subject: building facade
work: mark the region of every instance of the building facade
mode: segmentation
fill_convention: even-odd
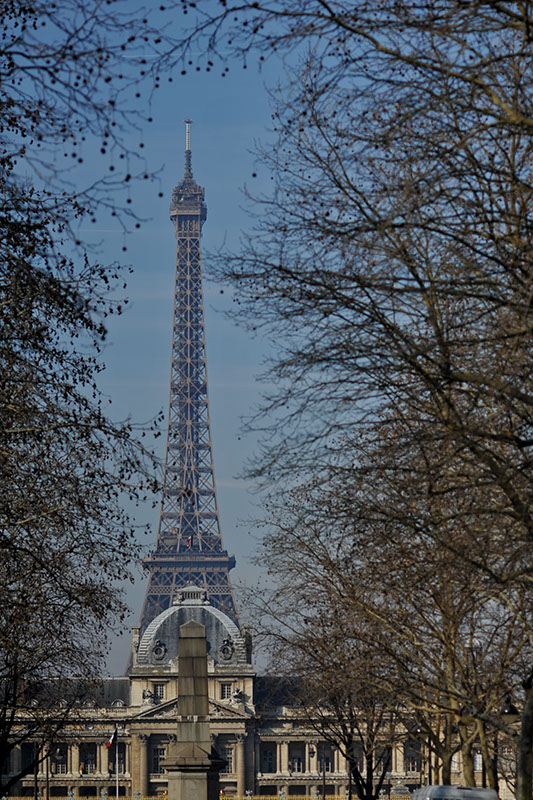
[[[141,635],[138,627],[133,630],[131,669],[126,677],[103,679],[99,685],[89,688],[67,715],[56,744],[37,772],[24,778],[12,795],[50,797],[90,797],[115,796],[118,781],[119,795],[129,797],[166,796],[167,779],[163,763],[170,743],[175,741],[178,685],[178,633],[180,625],[193,620],[205,625],[207,638],[211,736],[214,747],[227,763],[220,777],[222,790],[228,796],[246,797],[246,792],[261,796],[322,795],[345,797],[350,787],[346,761],[339,750],[322,741],[311,725],[304,722],[296,709],[277,695],[273,679],[258,678],[251,663],[250,641],[240,631],[233,619],[211,603],[204,588],[190,584],[179,591],[172,605],[157,616]],[[388,789],[402,781],[412,788],[420,784],[420,758],[399,742],[392,755]],[[38,741],[30,741],[14,752],[7,771],[17,771],[33,754]],[[117,743],[108,748],[107,744],[116,728],[118,734]],[[59,696],[58,705],[68,702]]]

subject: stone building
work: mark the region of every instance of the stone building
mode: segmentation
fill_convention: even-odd
[[[105,678],[98,686],[88,688],[68,715],[54,747],[37,774],[24,777],[12,796],[67,797],[115,797],[117,783],[120,796],[138,798],[165,795],[168,780],[162,763],[176,734],[178,630],[183,623],[193,620],[205,625],[207,638],[210,724],[213,745],[227,763],[220,777],[225,796],[245,797],[247,793],[264,796],[312,796],[346,797],[349,787],[347,764],[340,750],[321,740],[313,726],[302,719],[301,712],[291,704],[291,687],[278,680],[257,675],[251,663],[250,644],[230,617],[210,603],[204,589],[190,584],[179,592],[171,607],[160,613],[139,637],[139,629],[133,630],[131,667],[128,677]],[[382,791],[388,796],[401,784],[411,790],[438,777],[429,775],[427,760],[406,733],[397,737],[391,749],[390,768]],[[31,760],[39,741],[30,740],[15,750],[3,770],[14,773]],[[118,732],[118,746],[106,747],[115,728]],[[460,764],[455,760],[454,782],[460,783]],[[481,761],[477,760],[478,780],[481,784]],[[505,790],[499,795],[509,797]]]
[[[309,795],[326,789],[326,794],[344,797],[349,785],[345,760],[338,750],[319,740],[312,727],[303,725],[286,694],[281,697],[273,679],[258,678],[251,663],[250,645],[231,618],[210,603],[203,588],[190,585],[181,590],[172,606],[153,619],[140,638],[138,628],[133,631],[132,664],[128,677],[105,678],[100,685],[89,690],[69,715],[56,747],[42,765],[38,774],[25,777],[14,795],[34,796],[37,790],[41,797],[74,797],[115,796],[118,765],[119,794],[129,797],[164,796],[167,784],[163,761],[176,732],[178,629],[183,623],[194,620],[205,625],[207,634],[211,733],[215,747],[227,762],[220,779],[224,794],[244,797],[247,791],[262,795]],[[403,746],[393,752],[390,784],[403,780],[413,787],[419,783],[420,763],[410,754],[406,759]],[[33,755],[36,742],[28,742],[13,754],[8,770],[15,770]],[[118,731],[118,748],[105,746],[116,727]]]

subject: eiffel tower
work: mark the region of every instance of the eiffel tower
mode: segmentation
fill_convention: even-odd
[[[140,622],[141,634],[153,618],[171,605],[178,592],[190,583],[204,588],[211,603],[227,614],[239,625],[229,573],[236,560],[223,549],[215,486],[208,400],[200,236],[207,214],[203,188],[194,180],[191,167],[190,120],[186,120],[185,176],[173,191],[169,216],[175,228],[177,243],[173,323],[170,392],[166,452],[159,525],[155,551],[144,561],[151,573]]]

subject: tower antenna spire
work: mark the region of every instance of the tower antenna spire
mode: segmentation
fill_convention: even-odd
[[[189,119],[185,119],[186,131],[186,138],[185,161],[185,173],[184,177],[188,178],[192,178],[191,152],[190,145],[190,126],[193,120]]]

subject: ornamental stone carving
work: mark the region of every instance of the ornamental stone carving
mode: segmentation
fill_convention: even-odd
[[[235,651],[235,647],[231,638],[227,637],[228,638],[224,638],[223,642],[219,650],[219,655],[221,660],[226,661],[230,661]]]

